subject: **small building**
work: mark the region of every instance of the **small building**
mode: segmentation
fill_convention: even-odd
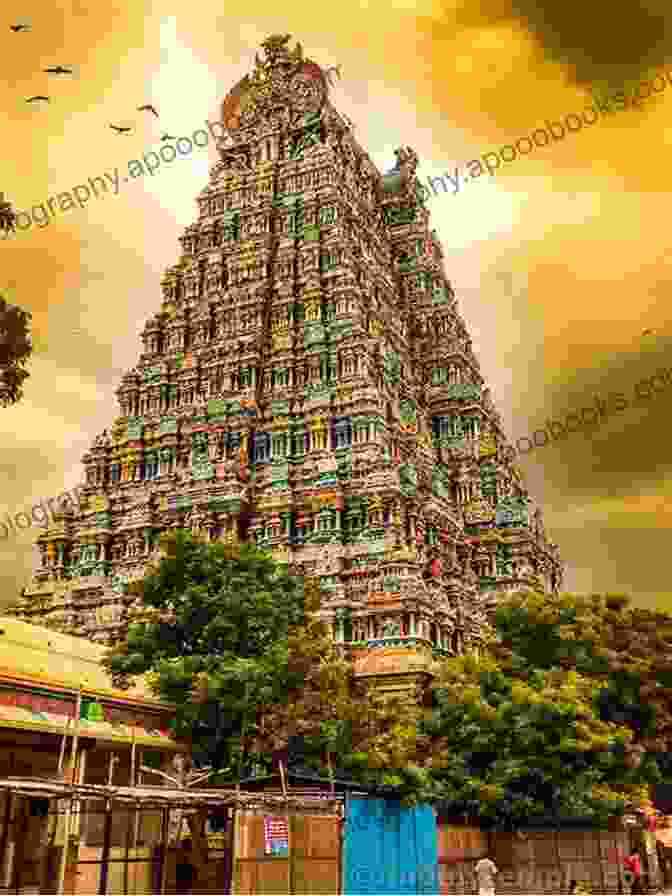
[[[9,617],[0,617],[0,780],[37,779],[65,785],[106,785],[127,786],[144,774],[146,780],[154,776],[140,772],[140,765],[164,770],[185,748],[174,741],[169,730],[175,708],[154,698],[143,681],[124,691],[115,688],[100,662],[106,648],[81,638],[55,632]],[[50,816],[44,799],[11,799],[11,789],[0,792],[0,887],[39,886],[44,874],[49,875],[48,850],[63,847],[63,820]],[[77,844],[73,860],[99,848],[103,830],[103,816],[78,806],[70,826],[69,839]],[[137,834],[141,843],[143,835],[142,829]]]

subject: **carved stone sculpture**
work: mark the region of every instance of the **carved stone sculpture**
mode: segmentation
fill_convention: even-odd
[[[331,76],[284,33],[265,39],[251,73],[232,88],[221,106],[220,158],[198,198],[198,217],[181,236],[181,255],[161,280],[162,304],[144,329],[141,361],[120,381],[118,414],[85,455],[86,482],[81,514],[66,516],[38,538],[40,556],[33,580],[14,610],[21,617],[73,632],[84,618],[93,638],[119,638],[127,625],[125,585],[157,559],[160,534],[180,527],[224,541],[254,541],[299,575],[315,567],[325,591],[324,618],[345,609],[369,613],[373,630],[397,638],[401,620],[418,603],[417,631],[446,640],[446,605],[459,608],[455,623],[461,644],[484,626],[483,598],[513,586],[538,587],[540,574],[554,591],[562,586],[562,566],[556,546],[547,541],[540,514],[530,515],[521,474],[506,458],[508,445],[444,270],[440,242],[417,191],[418,156],[410,146],[399,146],[393,169],[380,174],[329,97]],[[364,640],[367,624],[361,619],[343,629]],[[86,576],[86,602],[81,597],[81,577]],[[96,617],[84,616],[96,601]]]

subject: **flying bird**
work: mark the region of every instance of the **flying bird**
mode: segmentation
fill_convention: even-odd
[[[146,104],[139,107],[137,107],[137,111],[149,111],[159,119],[159,114],[154,106],[150,104]]]
[[[9,26],[12,31],[16,33],[23,31],[31,31],[31,24],[24,22],[22,22]]]
[[[126,127],[116,126],[110,123],[110,127],[118,133],[127,133],[131,131],[133,127]]]
[[[50,67],[43,70],[44,73],[55,74],[67,74],[69,75],[73,74],[73,69],[70,67],[66,67],[59,65]]]
[[[27,103],[31,103],[39,101],[49,102],[50,101],[49,97],[40,95],[38,95],[27,99],[26,100]]]
[[[177,139],[172,136],[167,134],[163,134],[161,138],[161,141],[172,140],[174,140]]]

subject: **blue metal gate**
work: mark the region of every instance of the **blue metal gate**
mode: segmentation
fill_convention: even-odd
[[[360,894],[375,894],[379,896],[390,894],[424,894],[435,896],[439,895],[438,852],[438,838],[436,816],[432,807],[427,804],[405,809],[398,801],[353,797],[346,798],[343,861],[343,896],[356,896]]]

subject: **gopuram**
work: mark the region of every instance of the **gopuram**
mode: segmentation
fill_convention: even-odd
[[[394,168],[382,175],[356,140],[352,125],[329,101],[331,72],[304,57],[300,43],[291,50],[289,34],[267,38],[251,72],[232,89],[221,106],[222,135],[217,144],[219,159],[198,199],[198,218],[182,235],[180,260],[163,276],[161,310],[144,326],[142,354],[117,391],[121,414],[84,455],[85,476],[79,508],[64,510],[36,541],[42,559],[12,612],[26,620],[107,644],[123,636],[135,599],[127,588],[158,555],[161,532],[182,527],[216,542],[253,541],[296,574],[320,578],[324,612],[339,643],[425,649],[438,656],[454,654],[482,640],[487,615],[501,593],[525,588],[554,592],[561,587],[563,566],[525,489],[444,270],[443,252],[416,176],[418,157],[410,147],[397,148]]]

